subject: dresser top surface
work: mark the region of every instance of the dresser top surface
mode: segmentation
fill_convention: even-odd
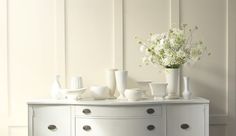
[[[146,99],[137,101],[119,100],[115,99],[99,100],[95,100],[90,98],[86,98],[81,100],[76,101],[74,100],[63,100],[45,99],[32,100],[28,101],[29,106],[30,105],[99,105],[104,106],[115,105],[119,106],[120,105],[138,105],[157,104],[205,104],[209,103],[209,100],[203,98],[197,97],[194,98],[190,100],[180,99],[166,100],[162,100]]]

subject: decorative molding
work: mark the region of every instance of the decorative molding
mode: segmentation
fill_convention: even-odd
[[[113,0],[113,35],[113,67],[116,68],[120,69],[124,69],[124,49],[123,34],[124,36],[123,29],[124,29],[123,24],[124,26],[123,17],[123,0]]]
[[[55,37],[55,60],[56,64],[55,69],[55,75],[57,74],[61,75],[61,78],[64,83],[65,86],[66,84],[66,64],[67,66],[66,61],[66,0],[55,0]]]
[[[211,114],[209,120],[210,125],[223,125],[227,124],[228,112],[228,103],[229,99],[228,94],[229,90],[228,85],[229,80],[228,79],[228,74],[229,76],[228,69],[230,68],[229,64],[230,65],[228,61],[229,57],[228,50],[228,40],[227,38],[226,45],[226,51],[227,49],[226,56],[226,68],[227,66],[226,75],[226,97],[226,114]],[[170,0],[170,27],[173,23],[176,27],[179,27],[181,22],[180,17],[180,0]],[[228,37],[227,32],[228,34],[228,25],[226,24],[227,25],[226,28],[227,28],[226,37]],[[227,18],[228,18],[228,13],[227,16],[226,14]],[[228,10],[227,7],[226,10]]]
[[[236,84],[235,86],[236,78],[236,66],[235,62],[236,52],[236,40],[235,42],[236,34],[236,28],[235,23],[236,25],[236,19],[235,15],[236,11],[235,6],[236,8],[236,1],[234,0],[226,0],[226,5],[227,13],[226,11],[227,17],[227,33],[226,31],[227,37],[227,41],[228,47],[227,51],[228,57],[227,55],[228,74],[227,78],[228,82],[228,90],[227,94],[228,102],[227,108],[228,106],[228,115],[227,122],[228,124],[226,130],[226,136],[230,136],[235,135],[236,131],[236,107],[236,90],[235,92]]]
[[[8,118],[9,108],[8,109],[9,101],[8,96],[9,96],[8,92],[9,88],[9,75],[8,66],[9,68],[8,59],[8,36],[8,0],[0,0],[0,38],[0,76],[0,84],[1,82],[0,89],[0,105],[1,109],[0,110],[1,122],[8,122]],[[0,123],[0,135],[8,135],[8,126],[5,124],[4,123]]]

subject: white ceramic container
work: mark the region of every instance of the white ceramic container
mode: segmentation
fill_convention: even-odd
[[[179,67],[178,69],[173,69],[169,68],[167,69],[166,70],[166,82],[168,83],[167,90],[167,94],[166,99],[176,99],[180,98],[179,95],[180,78],[180,71]]]
[[[166,94],[166,89],[168,84],[167,83],[153,82],[149,84],[150,88],[151,88],[151,92],[154,97],[154,99],[162,99],[160,100],[164,99],[164,97]]]
[[[108,87],[104,86],[91,86],[90,88],[91,94],[94,99],[104,99],[109,98],[110,94],[109,96],[109,91]]]
[[[138,84],[138,87],[145,91],[144,96],[145,97],[151,97],[151,91],[149,85],[152,81],[139,81],[135,82]]]
[[[189,86],[189,77],[183,77],[184,83],[184,89],[182,93],[183,98],[188,100],[191,99],[192,94],[190,89]]]
[[[51,97],[54,99],[63,99],[64,97],[61,91],[61,85],[59,79],[60,79],[60,75],[56,75],[55,79],[52,85],[51,92]]]
[[[82,88],[78,89],[63,89],[61,90],[63,94],[64,94],[66,99],[73,100],[78,100],[82,98],[81,95],[85,92],[86,88]]]
[[[106,86],[108,87],[109,91],[110,97],[114,97],[115,92],[116,88],[116,82],[115,75],[115,71],[117,71],[117,69],[106,69]]]
[[[116,82],[117,88],[118,91],[120,95],[119,95],[118,99],[125,99],[125,97],[124,92],[127,87],[127,83],[128,71],[118,70],[119,71],[115,71]]]
[[[130,101],[134,101],[141,100],[143,97],[142,98],[144,91],[139,89],[140,88],[135,88],[133,89],[126,89],[125,92],[125,97]]]
[[[71,78],[71,84],[70,88],[72,89],[76,89],[83,88],[82,77],[80,76],[75,76]]]

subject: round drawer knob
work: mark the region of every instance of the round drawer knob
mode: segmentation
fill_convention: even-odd
[[[183,129],[188,129],[190,126],[187,124],[181,124],[180,128],[181,127]]]
[[[148,125],[147,128],[150,132],[151,131],[155,129],[155,126],[153,125]]]
[[[49,130],[54,131],[58,128],[54,125],[49,125],[48,128]]]
[[[89,109],[83,109],[82,113],[83,112],[85,114],[90,114],[91,112],[91,110]]]
[[[152,108],[148,108],[150,109],[147,109],[147,113],[150,114],[152,114],[156,111]]]
[[[84,127],[83,125],[83,130],[88,131],[92,130],[91,129],[91,127],[87,125],[85,125]]]

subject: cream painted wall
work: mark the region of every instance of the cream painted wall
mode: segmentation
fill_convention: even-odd
[[[148,66],[149,67],[138,67],[141,63],[139,48],[134,38],[136,36],[145,37],[151,32],[163,32],[167,30],[172,23],[178,24],[185,23],[192,25],[197,25],[201,28],[196,34],[196,38],[202,38],[212,53],[211,57],[206,57],[192,67],[183,67],[183,74],[191,77],[191,85],[194,95],[204,97],[211,100],[210,109],[210,132],[211,136],[224,136],[227,131],[228,136],[233,136],[235,130],[232,127],[235,122],[235,111],[231,110],[235,105],[235,69],[235,48],[236,44],[235,39],[236,35],[235,18],[235,4],[234,0],[20,0],[0,0],[0,93],[0,112],[0,134],[2,136],[23,136],[27,135],[27,111],[26,102],[28,99],[41,98],[49,98],[50,87],[53,80],[53,76],[57,73],[62,74],[62,81],[64,85],[68,84],[72,76],[79,75],[83,76],[85,86],[97,84],[104,84],[104,69],[114,67],[128,70],[130,78],[129,83],[129,87],[136,86],[135,80],[144,80],[165,81],[164,74],[160,68]]]

